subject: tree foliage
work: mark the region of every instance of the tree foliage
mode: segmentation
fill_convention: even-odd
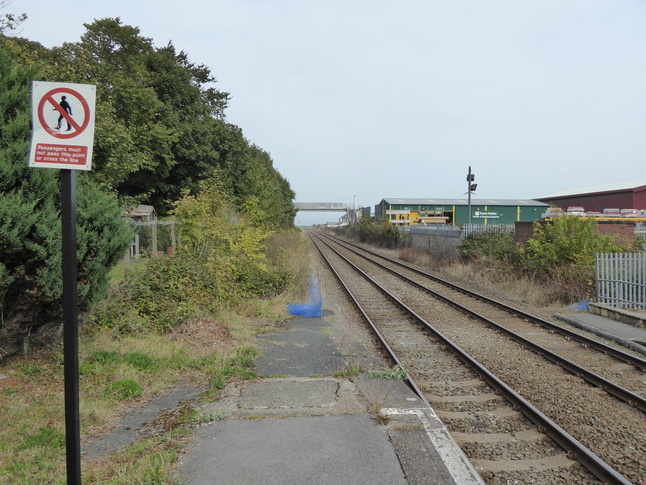
[[[199,182],[212,177],[216,168],[226,194],[237,208],[243,208],[248,197],[257,196],[267,222],[274,227],[291,227],[296,213],[292,203],[294,195],[287,182],[276,170],[268,153],[249,143],[239,127],[226,122],[224,115],[230,95],[213,87],[216,81],[207,66],[191,62],[186,52],[178,51],[172,43],[156,48],[152,39],[142,36],[138,28],[122,24],[119,18],[105,18],[85,25],[86,31],[78,42],[68,43],[45,52],[18,40],[11,39],[10,45],[15,57],[27,62],[43,62],[43,79],[51,81],[87,83],[97,85],[96,128],[91,178],[103,189],[116,193],[124,203],[144,203],[155,206],[158,214],[165,215],[186,190],[195,195],[199,190]]]
[[[150,270],[167,277],[184,273],[195,282],[205,282],[233,297],[248,293],[262,295],[281,290],[283,275],[267,266],[263,242],[278,227],[293,227],[295,212],[292,201],[295,196],[287,181],[274,167],[270,155],[244,138],[242,130],[224,119],[230,94],[214,88],[215,78],[206,66],[191,62],[185,52],[177,50],[171,43],[158,48],[134,26],[123,25],[118,18],[106,18],[85,25],[86,31],[79,40],[50,49],[27,39],[0,35],[0,336],[0,340],[15,341],[46,322],[59,321],[61,286],[59,175],[54,170],[26,169],[30,130],[29,87],[33,80],[97,85],[96,122],[92,172],[80,174],[77,196],[78,223],[79,297],[83,308],[88,307],[103,295],[107,284],[107,271],[124,252],[132,233],[120,220],[122,205],[151,204],[162,217],[172,210],[185,221],[187,252],[172,261],[154,261]],[[213,248],[203,248],[210,258],[202,274],[188,269],[203,253],[188,251],[197,247],[189,233],[195,220]],[[169,283],[168,278],[150,276],[136,285],[142,302],[147,291],[154,291],[148,282]],[[6,17],[6,29],[17,26],[22,17]],[[170,293],[164,301],[172,308],[180,292]]]
[[[0,160],[0,316],[0,357],[13,353],[24,337],[41,326],[60,321],[60,301],[62,293],[60,191],[58,171],[46,169],[31,169],[27,167],[30,133],[29,87],[36,74],[35,68],[21,66],[12,62],[4,51],[0,50]],[[108,271],[124,253],[131,237],[131,232],[121,219],[121,211],[115,198],[102,193],[82,176],[77,193],[77,250],[79,282],[79,299],[82,307],[88,307],[105,293]]]

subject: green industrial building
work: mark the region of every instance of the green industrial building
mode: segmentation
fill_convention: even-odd
[[[498,225],[513,224],[518,221],[533,221],[541,219],[549,206],[549,204],[532,200],[498,199],[471,199],[470,206],[468,199],[454,199],[388,198],[381,201],[375,208],[375,217],[378,222],[385,219],[398,226],[403,226],[433,224],[469,224],[469,207],[471,216],[470,220],[471,224]]]

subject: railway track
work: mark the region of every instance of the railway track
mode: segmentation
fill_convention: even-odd
[[[358,247],[316,233],[313,240],[380,339],[393,362],[399,363],[408,371],[411,387],[430,403],[488,483],[641,483],[646,473],[645,362],[629,354],[567,334],[561,337],[549,323],[477,296],[467,296],[466,289],[449,287],[426,273]]]

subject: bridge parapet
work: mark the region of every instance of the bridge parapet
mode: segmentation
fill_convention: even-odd
[[[352,208],[348,205],[343,203],[321,202],[294,202],[294,206],[297,210],[302,211],[347,211]]]

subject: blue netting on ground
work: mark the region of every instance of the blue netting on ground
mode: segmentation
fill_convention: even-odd
[[[288,304],[287,306],[288,314],[310,318],[323,316],[322,307],[322,299],[318,280],[314,275],[310,274],[310,299],[309,303],[303,304]]]
[[[582,301],[568,307],[569,309],[576,310],[583,310],[588,309],[588,303],[591,299],[587,298],[586,299]]]

